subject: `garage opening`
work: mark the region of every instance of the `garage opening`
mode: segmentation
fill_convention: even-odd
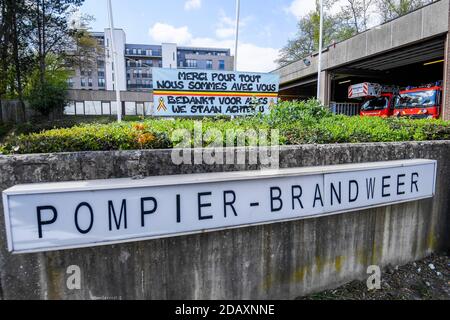
[[[420,87],[443,82],[444,74],[445,39],[440,37],[431,40],[400,49],[334,69],[330,71],[331,81],[330,104],[336,112],[351,115],[359,114],[360,108],[364,104],[364,99],[349,99],[349,86],[356,84],[366,82],[398,87],[403,90],[409,87]]]

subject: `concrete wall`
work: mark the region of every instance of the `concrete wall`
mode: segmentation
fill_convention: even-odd
[[[1,100],[0,107],[1,111],[0,120],[6,123],[16,123],[16,124],[24,122],[23,120],[20,102],[16,100]],[[46,119],[40,113],[35,111],[29,107],[29,104],[25,101],[26,122],[35,118],[39,118]],[[63,115],[62,110],[55,110],[50,114],[49,119],[60,119]]]
[[[72,101],[116,101],[116,95],[115,91],[97,90],[68,90],[68,99]],[[121,93],[121,101],[138,102],[153,102],[153,92],[123,91]]]
[[[415,202],[332,216],[189,236],[85,249],[13,256],[7,252],[3,218],[0,219],[0,298],[5,299],[262,299],[290,299],[323,289],[335,287],[358,278],[365,278],[368,265],[399,265],[424,257],[437,250],[449,248],[450,174],[450,141],[442,142],[305,146],[284,147],[281,152],[282,167],[301,167],[404,159],[425,158],[438,160],[437,191],[435,198]],[[53,154],[0,157],[0,191],[20,183],[81,180],[190,173],[257,169],[257,166],[174,166],[170,159],[170,151],[92,152],[68,154]],[[80,266],[82,273],[82,289],[73,291],[66,289],[67,268],[72,265]]]
[[[448,33],[449,27],[449,0],[442,0],[392,21],[373,28],[355,36],[347,40],[325,49],[323,56],[323,69],[326,70],[337,67],[368,57],[385,52],[435,36]],[[282,85],[289,82],[311,76],[317,73],[317,62],[318,56],[316,53],[314,56],[307,58],[311,60],[311,65],[307,68],[302,60],[292,63],[274,71],[276,73],[280,75]]]

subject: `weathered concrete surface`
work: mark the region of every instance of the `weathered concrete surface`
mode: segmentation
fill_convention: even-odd
[[[338,286],[354,279],[367,277],[365,271],[369,265],[403,264],[423,257],[435,251],[449,248],[450,170],[450,141],[442,142],[310,146],[284,147],[281,153],[281,166],[285,168],[404,159],[423,158],[438,160],[437,195],[433,199],[326,217],[196,235],[102,247],[37,254],[11,255],[7,252],[3,216],[0,220],[0,294],[2,299],[245,299],[289,299],[320,290]],[[0,157],[0,190],[23,183],[130,177],[139,175],[150,176],[172,174],[257,169],[251,166],[173,166],[170,157],[170,151],[135,151],[131,152],[94,152],[67,154]],[[80,266],[82,273],[82,290],[67,290],[67,268],[72,265]]]

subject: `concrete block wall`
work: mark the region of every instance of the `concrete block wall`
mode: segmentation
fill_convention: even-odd
[[[435,159],[439,162],[436,198],[373,209],[324,217],[187,236],[109,246],[34,254],[12,255],[7,251],[2,205],[0,203],[0,299],[261,299],[293,299],[299,296],[338,286],[356,279],[367,279],[366,270],[369,265],[401,265],[426,256],[436,251],[449,249],[450,182],[450,141],[434,142],[390,143],[283,147],[280,154],[282,167],[303,167],[420,158]],[[93,152],[10,156],[0,156],[0,192],[16,184],[130,177],[167,175],[189,173],[256,170],[259,166],[176,166],[171,163],[171,150]],[[81,290],[68,290],[66,268],[75,264],[81,268]]]

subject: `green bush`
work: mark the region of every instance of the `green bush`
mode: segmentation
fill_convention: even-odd
[[[4,124],[0,123],[0,142],[3,138],[3,137],[7,135],[12,128],[12,126],[8,124]]]
[[[261,130],[279,129],[281,144],[293,145],[300,144],[355,143],[362,142],[383,142],[437,140],[450,140],[450,122],[439,120],[383,119],[378,117],[357,117],[335,116],[317,102],[313,100],[305,102],[284,102],[275,107],[266,115],[259,114],[247,117],[242,117],[231,120],[224,117],[206,118],[199,121],[186,119],[168,120],[147,119],[137,122],[80,124],[70,128],[60,124],[60,128],[50,130],[22,129],[17,131],[22,134],[8,137],[0,150],[4,153],[38,153],[146,149],[172,148],[182,140],[176,130],[183,129],[190,133],[187,146],[209,146],[218,139],[220,145],[227,145],[227,132],[252,130],[257,133]],[[219,137],[213,136],[201,143],[194,140],[205,134],[210,129],[215,129]],[[250,145],[252,139],[247,136],[245,144]],[[106,118],[105,122],[114,121]],[[134,121],[141,119],[133,117]],[[234,143],[238,140],[235,136]],[[201,130],[202,135],[197,134]]]
[[[29,153],[45,153],[66,152],[89,151],[127,150],[136,149],[154,149],[169,148],[173,145],[166,134],[152,131],[146,127],[138,127],[138,124],[126,123],[118,124],[117,123],[106,125],[94,124],[77,126],[70,128],[48,130],[40,133],[34,133],[27,135],[22,135],[8,139],[3,147],[3,152],[20,154]]]

